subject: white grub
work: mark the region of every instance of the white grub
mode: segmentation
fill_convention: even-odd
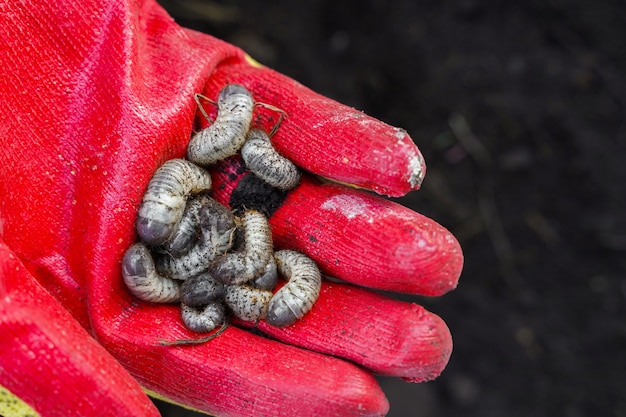
[[[122,262],[122,273],[124,281],[132,294],[142,300],[157,303],[163,303],[178,302],[180,299],[180,292],[179,285],[176,281],[160,275],[156,272],[154,262],[151,254],[147,247],[142,243],[136,243],[129,248],[125,253]]]
[[[299,252],[287,250],[282,250],[274,253],[279,273],[289,281],[281,289],[276,292],[270,302],[265,320],[273,326],[280,327],[290,325],[310,311],[313,305],[319,296],[321,285],[321,274],[314,261]]]
[[[258,277],[264,273],[265,268],[271,257],[273,252],[273,247],[272,236],[270,226],[265,216],[261,213],[255,210],[248,210],[243,213],[241,224],[243,231],[244,240],[243,249],[237,252],[229,253],[217,258],[209,267],[208,271],[213,277],[222,282],[229,285],[246,283]]]
[[[277,286],[278,276],[276,263],[272,255],[269,261],[261,275],[250,282],[253,287],[265,290],[272,290]]]
[[[180,288],[182,303],[191,307],[198,307],[206,305],[211,302],[222,299],[225,293],[224,285],[216,280],[209,273],[202,273],[184,281]]]
[[[234,285],[225,287],[225,295],[224,299],[227,305],[232,311],[235,316],[246,321],[257,321],[265,317],[269,302],[273,295],[271,291],[255,288],[245,285]]]
[[[148,245],[158,245],[167,241],[178,226],[184,210],[188,196],[211,188],[211,177],[207,171],[188,161],[181,159],[173,159],[164,163],[155,173],[149,183],[139,210],[136,226],[140,238]]]
[[[186,327],[191,330],[200,333],[204,333],[212,331],[224,322],[225,318],[225,310],[222,302],[212,302],[203,307],[196,308],[183,304],[181,306],[181,317]]]
[[[206,271],[213,260],[218,256],[223,254],[229,250],[233,243],[233,239],[236,228],[234,217],[228,208],[207,197],[202,200],[203,204],[200,210],[200,221],[201,237],[189,251],[178,257],[173,257],[168,254],[163,255],[157,259],[156,265],[158,272],[173,279],[184,280]]]
[[[253,129],[248,132],[247,139],[241,150],[241,155],[248,169],[271,186],[284,190],[288,190],[294,188],[300,181],[300,173],[295,165],[289,160],[278,153],[273,147],[267,134],[261,130],[257,129]]]
[[[246,140],[246,134],[249,130],[253,115],[254,101],[249,91],[243,86],[236,84],[227,84],[219,93],[217,102],[218,112],[216,119],[210,126],[193,135],[187,149],[187,158],[194,163],[203,166],[211,165],[237,153]]]

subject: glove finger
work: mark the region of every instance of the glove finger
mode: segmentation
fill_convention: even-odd
[[[398,204],[364,192],[336,184],[324,183],[310,177],[304,177],[298,187],[287,194],[284,200],[263,188],[257,196],[242,179],[251,173],[239,168],[241,163],[236,159],[231,159],[218,166],[214,173],[214,194],[216,199],[226,205],[244,206],[272,213],[270,219],[275,247],[282,249],[292,249],[306,254],[314,259],[324,274],[363,286],[384,290],[431,296],[441,295],[456,287],[463,265],[463,255],[459,243],[449,231],[431,219]],[[242,195],[249,196],[247,201]]]
[[[213,415],[226,416],[314,416],[327,415],[350,416],[382,416],[388,411],[388,403],[376,381],[369,372],[346,361],[273,341],[232,326],[215,338],[205,343],[186,346],[169,346],[161,343],[203,337],[184,328],[178,306],[148,304],[136,301],[128,295],[116,299],[115,308],[110,305],[98,312],[94,326],[104,345],[138,380],[142,386],[166,399]],[[116,288],[120,295],[128,294],[122,288]]]
[[[133,378],[99,345],[92,338],[34,279],[5,244],[0,244],[0,385],[29,405],[42,416],[56,415],[73,416],[159,416],[158,411]]]
[[[222,87],[229,83],[240,83],[251,91],[256,101],[271,105],[285,111],[287,115],[272,138],[272,142],[278,151],[309,172],[340,182],[350,184],[390,196],[400,196],[419,188],[425,174],[426,167],[422,155],[406,131],[386,124],[363,113],[314,92],[286,76],[268,68],[240,61],[224,61],[210,77],[205,88],[207,96],[215,98]],[[271,114],[267,117],[258,116],[256,121],[268,131],[276,125],[277,115],[258,107],[257,113]]]
[[[280,328],[272,326],[262,320],[257,324],[248,322],[238,321],[238,325],[249,327],[256,326],[266,334],[282,342],[349,360],[367,368],[378,374],[400,377],[413,382],[421,382],[431,380],[438,376],[445,367],[452,351],[452,340],[449,330],[442,319],[436,315],[415,304],[397,301],[364,289],[345,284],[324,282],[318,299],[314,305],[313,309],[292,325]]]

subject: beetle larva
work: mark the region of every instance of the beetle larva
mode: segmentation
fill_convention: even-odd
[[[182,303],[191,307],[198,307],[203,306],[209,303],[223,298],[225,293],[224,285],[216,280],[209,273],[202,273],[184,281],[180,288],[181,298]]]
[[[253,287],[265,290],[273,290],[276,286],[278,278],[277,268],[275,260],[272,255],[269,261],[261,275],[250,282]]]
[[[261,213],[255,210],[246,210],[242,217],[242,224],[244,240],[243,249],[237,252],[229,253],[217,258],[209,267],[208,271],[213,277],[222,282],[229,285],[240,284],[250,281],[263,274],[266,266],[273,252],[273,245],[271,231],[269,224],[265,216]]]
[[[166,277],[161,276],[156,272],[154,262],[151,254],[147,247],[142,243],[136,243],[129,248],[125,253],[122,262],[122,274],[125,282],[131,293],[141,300],[158,303],[178,302],[180,298],[180,292],[178,283]]]
[[[149,183],[140,206],[136,225],[139,236],[147,245],[156,245],[161,244],[168,240],[176,228],[183,214],[187,197],[191,194],[195,194],[211,188],[211,177],[207,171],[183,159],[173,159],[164,163],[155,173]]]
[[[246,285],[230,285],[225,287],[225,295],[224,300],[235,316],[246,321],[257,321],[265,317],[269,302],[273,295],[271,291],[256,288]]]
[[[224,322],[225,318],[225,313],[223,303],[215,301],[217,302],[212,302],[201,308],[196,308],[183,304],[181,306],[181,317],[186,327],[193,331],[201,333],[210,332]]]
[[[266,319],[269,324],[279,327],[290,325],[309,311],[319,296],[321,285],[321,274],[314,261],[299,252],[288,250],[281,250],[274,254],[279,272],[289,281],[282,288],[275,293],[269,304]]]
[[[288,190],[293,188],[299,183],[300,177],[300,173],[295,165],[289,160],[278,153],[273,147],[267,134],[259,129],[253,129],[248,132],[246,141],[241,150],[241,155],[248,169],[264,181],[274,187],[284,190]]]
[[[187,158],[198,165],[205,166],[213,164],[237,153],[245,141],[253,116],[254,101],[249,91],[243,86],[236,84],[227,84],[219,93],[217,102],[218,106],[218,113],[214,122],[208,127],[193,135],[187,149]]]
[[[218,256],[226,252],[232,246],[234,233],[236,229],[233,214],[224,206],[207,196],[202,199],[202,206],[200,210],[200,221],[201,237],[189,251],[178,257],[173,257],[167,254],[158,258],[156,262],[156,269],[162,274],[174,279],[184,280],[207,270],[210,263]]]

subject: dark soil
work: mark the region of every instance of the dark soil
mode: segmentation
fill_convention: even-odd
[[[415,385],[384,377],[380,381],[391,402],[390,416],[473,416],[479,417],[554,416],[626,416],[626,125],[626,4],[620,0],[454,1],[286,1],[264,2],[237,0],[215,2],[162,0],[164,5],[181,25],[204,31],[244,48],[257,60],[294,78],[317,91],[392,124],[407,129],[426,157],[429,170],[422,190],[399,201],[439,221],[455,233],[465,250],[466,264],[459,288],[440,299],[413,299],[445,318],[451,329],[456,346],[446,371],[434,382]],[[164,416],[191,414],[163,405]]]

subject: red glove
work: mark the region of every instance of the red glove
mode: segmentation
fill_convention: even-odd
[[[0,391],[0,400],[9,393],[23,400],[43,416],[154,416],[159,414],[141,389],[189,407],[222,416],[285,415],[384,415],[389,405],[370,371],[421,382],[436,377],[448,361],[452,341],[443,320],[417,305],[395,301],[363,288],[347,284],[325,282],[314,309],[294,325],[278,329],[260,321],[259,326],[272,340],[233,326],[208,343],[190,346],[163,346],[158,341],[199,337],[183,327],[178,306],[143,303],[130,295],[121,278],[120,263],[124,251],[136,240],[134,225],[138,207],[150,177],[165,160],[184,156],[196,115],[195,92],[214,98],[223,84],[234,82],[247,86],[257,100],[283,109],[288,115],[272,139],[279,151],[310,173],[393,196],[418,188],[424,173],[423,159],[406,133],[318,95],[282,75],[254,64],[239,49],[203,34],[180,28],[153,0],[80,1],[0,3],[0,72],[2,148],[0,152]],[[270,218],[276,247],[303,251],[316,261],[324,273],[361,286],[416,294],[439,295],[455,287],[462,265],[461,249],[451,234],[431,220],[398,205],[354,189],[325,183],[308,174]],[[216,176],[215,196],[226,203],[240,187],[240,176]]]

